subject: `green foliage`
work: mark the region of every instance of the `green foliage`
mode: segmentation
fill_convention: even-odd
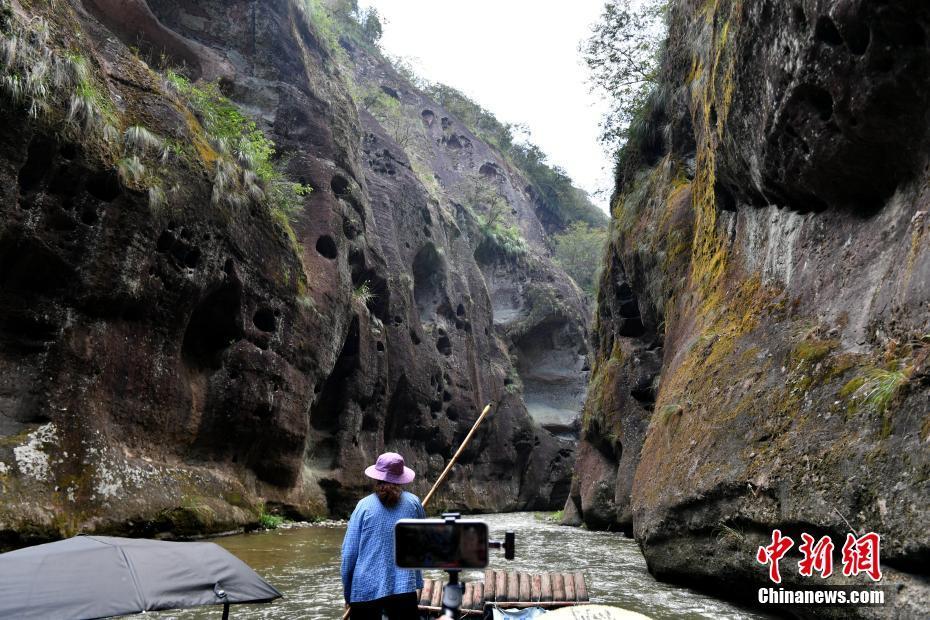
[[[118,175],[124,186],[135,187],[142,186],[146,171],[145,165],[141,161],[137,155],[132,155],[119,160],[117,167]]]
[[[148,189],[149,206],[156,212],[160,209],[167,203],[167,198],[165,193],[161,186],[157,185],[154,185]]]
[[[589,70],[591,83],[609,98],[610,107],[601,125],[601,141],[615,154],[629,138],[631,126],[645,107],[648,95],[657,86],[660,52],[666,32],[665,19],[668,0],[608,0],[590,38],[581,46],[580,51]]]
[[[159,137],[149,131],[145,127],[139,126],[130,126],[124,133],[124,139],[126,147],[131,151],[144,152],[161,149],[163,142]]]
[[[585,192],[575,187],[570,177],[561,167],[548,165],[546,155],[537,145],[527,142],[512,145],[507,153],[511,160],[528,178],[538,193],[538,201],[541,218],[549,231],[562,230],[575,221],[581,221],[596,226],[605,226],[606,216],[602,211],[593,205]]]
[[[744,544],[748,541],[744,531],[721,523],[714,531],[718,542],[725,545],[727,544],[736,545]]]
[[[668,426],[676,416],[682,416],[684,409],[680,404],[674,403],[670,403],[662,406],[656,413],[654,417],[656,424],[663,426]]]
[[[33,121],[45,116],[54,108],[69,107],[68,120],[76,127],[84,132],[90,132],[103,126],[107,116],[112,115],[108,99],[102,95],[91,80],[85,59],[76,54],[58,52],[52,47],[49,25],[42,16],[24,20],[10,13],[5,36],[0,37],[0,94],[6,97],[14,106],[25,109]]]
[[[369,282],[365,281],[358,286],[353,291],[353,298],[362,304],[366,305],[373,301],[377,296],[371,288]]]
[[[477,224],[478,239],[475,248],[475,256],[487,260],[495,258],[517,258],[526,254],[528,250],[519,228],[508,219],[509,203],[489,181],[477,175],[464,188],[465,206],[474,218]]]
[[[387,131],[395,142],[406,151],[413,145],[413,139],[421,133],[421,124],[405,114],[401,102],[378,88],[371,87],[361,95],[363,105],[379,122]]]
[[[536,189],[542,210],[546,212],[550,230],[560,230],[578,219],[596,226],[603,226],[606,222],[606,216],[592,204],[586,193],[574,186],[568,174],[559,167],[548,164],[546,155],[539,147],[525,139],[528,132],[526,126],[501,123],[495,115],[457,89],[441,83],[423,83],[422,87],[426,93],[459,119],[470,131],[495,148],[521,170]]]
[[[596,296],[596,289],[600,274],[604,247],[609,233],[606,228],[592,226],[584,222],[576,221],[563,234],[555,235],[555,259],[583,291],[593,300]]]
[[[336,0],[327,2],[323,0],[295,0],[298,7],[320,38],[325,49],[338,65],[349,67],[348,58],[345,51],[340,44],[340,37],[345,36],[354,43],[371,51],[377,50],[377,44],[383,33],[382,19],[376,8],[373,7],[361,12],[356,0]]]
[[[883,368],[868,368],[858,376],[849,381],[840,392],[840,396],[852,399],[851,409],[868,408],[880,414],[884,413],[895,397],[908,382],[910,378],[911,368],[898,368],[891,370]]]
[[[501,123],[495,115],[457,89],[442,83],[423,83],[423,90],[440,105],[458,118],[473,133],[503,153],[507,153],[512,145],[515,132],[525,128]]]
[[[272,158],[275,153],[275,144],[266,137],[253,120],[242,114],[238,107],[221,93],[217,83],[211,82],[194,85],[181,74],[168,70],[166,76],[166,82],[172,89],[187,100],[219,152],[223,153],[232,152],[242,166],[255,171],[259,179],[266,181],[276,180],[279,176],[272,163]]]
[[[376,8],[372,7],[358,16],[358,21],[361,33],[368,42],[372,44],[377,44],[383,33],[383,29],[380,15]]]
[[[299,0],[297,5],[303,12],[305,17],[313,26],[321,38],[324,46],[329,53],[338,59],[344,53],[339,45],[337,27],[334,16],[321,0]]]
[[[166,74],[166,85],[185,100],[196,114],[217,154],[214,173],[212,201],[216,204],[223,202],[237,206],[250,200],[267,204],[291,237],[289,222],[303,206],[303,198],[312,191],[312,187],[286,180],[275,162],[275,143],[265,136],[254,120],[244,115],[234,103],[222,95],[216,83],[192,84],[186,77],[169,69]]]
[[[259,524],[262,529],[269,530],[276,529],[283,524],[286,520],[284,517],[268,512],[265,504],[264,503],[259,506]]]

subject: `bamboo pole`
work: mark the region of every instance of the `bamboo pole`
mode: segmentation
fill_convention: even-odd
[[[429,492],[422,502],[424,509],[434,494],[445,479],[481,424],[490,412],[492,403],[488,403],[478,418],[458,449]],[[341,620],[346,620],[350,614],[351,610],[348,605]]]
[[[450,472],[452,468],[470,441],[480,425],[487,416],[491,409],[491,402],[484,409],[465,438],[460,446],[447,465],[423,501],[422,504],[425,508],[429,501]]]

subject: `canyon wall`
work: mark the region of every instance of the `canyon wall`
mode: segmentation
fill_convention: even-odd
[[[418,474],[411,490],[424,495],[488,401],[493,411],[432,506],[486,511],[557,508],[568,494],[577,422],[586,383],[586,301],[553,260],[540,214],[553,210],[506,157],[466,129],[463,123],[394,72],[374,48],[360,48],[333,28],[333,17],[319,2],[45,1],[0,1],[4,77],[0,165],[0,544],[15,545],[86,531],[147,535],[194,535],[253,525],[264,510],[299,518],[346,515],[370,486],[362,471],[383,450],[399,450]],[[361,102],[363,88],[391,88],[415,137],[403,145]],[[504,227],[491,228],[487,200],[468,192],[489,187]]]
[[[847,533],[880,532],[882,566],[891,604],[882,608],[789,608],[792,614],[917,617],[930,606],[930,511],[930,256],[928,204],[928,99],[930,95],[930,10],[924,2],[679,0],[670,4],[668,40],[658,84],[644,111],[644,129],[634,134],[619,159],[609,244],[599,291],[594,332],[596,355],[566,521],[622,531],[637,538],[654,576],[753,600],[757,587],[769,585],[767,569],[754,558],[776,527],[797,542],[780,567],[786,585],[821,585],[821,579],[798,576],[800,532],[832,536],[838,555]],[[836,572],[827,584],[871,583]]]

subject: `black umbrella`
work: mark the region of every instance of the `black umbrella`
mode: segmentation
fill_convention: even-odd
[[[224,604],[224,618],[230,604],[268,602],[283,595],[235,556],[213,543],[173,542],[98,536],[80,536],[69,539],[0,554],[0,618],[85,620],[149,611],[185,608],[204,605]]]

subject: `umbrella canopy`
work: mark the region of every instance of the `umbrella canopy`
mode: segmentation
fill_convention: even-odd
[[[35,619],[93,619],[148,611],[174,609],[214,604],[268,602],[283,595],[243,562],[216,544],[195,542],[173,542],[98,536],[79,536],[74,538],[0,554],[0,618]]]

